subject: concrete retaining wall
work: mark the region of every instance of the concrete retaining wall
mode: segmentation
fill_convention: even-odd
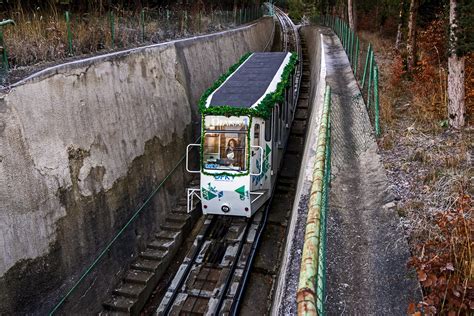
[[[289,255],[283,257],[271,315],[297,315],[296,295],[298,286],[302,252],[304,241],[309,198],[313,181],[313,170],[316,158],[317,143],[323,107],[324,91],[326,84],[326,75],[324,55],[321,39],[321,32],[320,28],[312,26],[305,26],[300,29],[300,36],[306,40],[307,49],[309,54],[310,70],[309,106],[311,111],[308,123],[305,145],[292,212],[292,216],[289,223],[287,239],[284,252]]]
[[[246,51],[263,51],[272,35],[273,21],[267,17],[257,23],[232,31],[145,47],[79,61],[44,70],[0,94],[0,313],[44,313],[50,310],[96,255],[133,213],[136,207],[170,171],[185,152],[186,145],[194,139],[199,122],[196,105],[201,93]],[[78,291],[78,295],[66,304],[66,311],[97,312],[100,299],[113,285],[123,266],[159,225],[167,211],[175,204],[178,197],[183,197],[186,173],[181,167],[154,199],[151,207],[143,211],[139,219],[123,236],[97,269]]]

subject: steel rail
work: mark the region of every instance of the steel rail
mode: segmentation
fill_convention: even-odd
[[[294,90],[294,95],[299,96],[301,84],[302,77],[302,73],[303,57],[299,34],[296,27],[288,16],[284,12],[284,11],[277,7],[275,8],[276,15],[282,25],[282,29],[283,27],[286,31],[289,25],[293,34],[296,48],[296,52],[298,56],[299,63],[298,63],[295,77],[296,81],[293,88]],[[292,122],[294,119],[296,106],[299,98],[293,98],[293,113]],[[284,32],[285,36],[288,32]],[[288,47],[287,42],[285,47]]]
[[[184,284],[190,273],[191,269],[194,265],[198,256],[202,249],[203,245],[213,228],[216,223],[216,216],[212,216],[211,223],[207,226],[205,231],[201,238],[197,242],[197,246],[194,251],[192,255],[191,260],[186,267],[184,272],[178,282],[164,310],[164,314],[167,315],[170,313],[171,309],[174,305],[176,298]]]
[[[230,286],[237,267],[237,264],[242,253],[242,250],[249,232],[251,226],[254,222],[249,220],[246,227],[236,255],[229,272],[226,277],[226,278],[223,290],[219,294],[219,298],[216,310],[218,314],[219,313],[226,298],[226,294]],[[268,217],[268,208],[269,202],[267,202],[258,228],[262,227],[263,219]],[[256,243],[260,239],[261,231],[264,229],[259,229],[254,240],[252,244],[252,249]],[[250,271],[250,267],[248,264],[248,259],[243,270],[243,274],[249,274],[245,272]],[[241,287],[242,279],[239,283],[239,287]],[[233,307],[235,300],[235,295],[232,305]],[[258,211],[254,214],[254,218],[255,217]]]

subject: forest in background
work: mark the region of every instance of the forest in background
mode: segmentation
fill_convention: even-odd
[[[407,236],[411,253],[409,264],[415,271],[423,292],[423,300],[407,305],[407,314],[412,315],[471,315],[474,310],[474,223],[472,154],[474,150],[473,126],[474,100],[474,1],[459,0],[288,0],[289,14],[296,20],[312,18],[317,22],[319,16],[327,14],[337,16],[346,22],[366,44],[371,43],[375,51],[375,58],[380,69],[380,103],[382,132],[378,142],[384,165],[393,191],[397,195],[396,208]]]
[[[381,118],[382,134],[378,142],[389,179],[398,195],[397,209],[408,237],[412,255],[410,262],[423,289],[424,300],[407,305],[407,312],[414,315],[429,314],[468,315],[474,308],[474,276],[472,181],[474,175],[472,167],[474,104],[474,1],[458,0],[288,0],[275,3],[285,7],[295,22],[314,20],[325,13],[346,20],[362,39],[373,45],[381,76]],[[0,0],[0,20],[13,18],[17,25],[4,27],[5,45],[9,52],[9,63],[13,69],[70,58],[65,11],[70,12],[73,35],[73,51],[76,56],[162,41],[170,38],[214,31],[243,22],[243,10],[259,7],[264,1],[241,0],[213,1],[132,1]],[[144,38],[141,27],[142,11],[146,22]],[[452,9],[453,2],[457,7],[454,20]],[[111,29],[111,11],[116,25]],[[450,73],[452,82],[456,89],[450,90]]]

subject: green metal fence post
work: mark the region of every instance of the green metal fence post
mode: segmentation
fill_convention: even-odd
[[[351,57],[350,60],[352,65],[352,69],[354,69],[354,30],[353,32],[351,28],[351,39],[349,43],[349,49]]]
[[[70,16],[69,11],[65,11],[65,16],[67,31],[67,36],[69,55],[71,56],[73,55],[72,38],[71,28],[70,25]]]
[[[343,26],[342,21],[343,20],[339,19],[339,37],[341,40],[342,43],[342,39],[344,34],[344,24]]]
[[[356,50],[355,54],[354,71],[354,75],[357,81],[357,72],[358,68],[359,52],[359,38],[360,37],[356,36]]]
[[[112,48],[115,48],[115,20],[114,15],[112,11],[109,11],[109,18],[111,34],[111,44]]]
[[[344,47],[344,26],[342,20],[339,21],[341,21],[340,24],[340,34],[339,36],[342,44]]]
[[[369,73],[368,83],[367,94],[367,106],[368,110],[370,110],[371,100],[371,89],[373,78],[373,72],[374,58],[374,54],[372,49],[371,52],[370,58]]]
[[[362,79],[361,90],[363,90],[365,83],[365,82],[366,77],[367,69],[369,62],[371,49],[371,45],[369,42],[367,53],[366,60],[364,68],[363,76]]]
[[[350,30],[348,25],[345,21],[345,30],[346,28],[345,37],[345,43],[346,51],[348,54],[349,50],[349,36]]]
[[[335,30],[337,35],[339,36],[340,30],[340,23],[339,18],[336,17],[336,28]]]
[[[142,42],[145,42],[145,14],[144,9],[142,9],[140,15],[141,32],[142,38]]]
[[[201,30],[201,11],[199,8],[198,19],[198,31],[200,34]]]
[[[350,34],[351,30],[348,24],[349,23],[345,23],[346,27],[346,50],[349,56],[350,44]]]
[[[339,22],[339,37],[343,38],[342,37],[344,30],[342,22],[342,20],[338,18]]]
[[[346,24],[347,23],[343,22],[343,44],[344,48],[346,51],[347,54],[347,29]]]
[[[344,49],[346,48],[345,45],[346,33],[346,29],[344,21],[342,21],[342,41]]]
[[[379,117],[379,73],[377,64],[375,64],[374,71],[374,100],[375,124],[374,122],[375,127],[375,131],[377,138],[380,134]]]
[[[344,47],[346,51],[347,54],[347,35],[348,31],[347,29],[347,25],[344,21],[343,23],[344,29],[344,33],[343,37]]]
[[[346,52],[347,54],[348,50],[348,40],[347,42],[348,36],[348,27],[346,22],[344,22],[344,44]]]
[[[185,10],[184,13],[184,21],[183,32],[186,33],[188,28],[187,21],[188,17],[187,14],[187,10]]]
[[[0,27],[0,47],[2,50],[2,67],[5,72],[8,72],[9,64],[8,66],[8,61],[7,50],[6,46],[4,42],[3,27]]]
[[[6,20],[4,20],[0,21],[0,47],[1,51],[2,67],[6,75],[9,69],[8,56],[7,48],[4,39],[3,27],[7,25],[15,25],[14,21],[10,19]],[[2,79],[1,76],[0,79]]]
[[[341,41],[341,43],[343,43],[343,39],[344,31],[343,24],[341,19],[339,19],[339,37]]]

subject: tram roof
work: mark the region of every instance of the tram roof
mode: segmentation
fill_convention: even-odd
[[[266,53],[254,53],[234,72],[228,77],[226,81],[209,96],[206,103],[206,107],[210,107],[227,106],[241,108],[251,108],[256,107],[267,94],[275,91],[278,83],[281,81],[281,77],[284,69],[290,60],[291,54],[284,52],[270,52]]]

